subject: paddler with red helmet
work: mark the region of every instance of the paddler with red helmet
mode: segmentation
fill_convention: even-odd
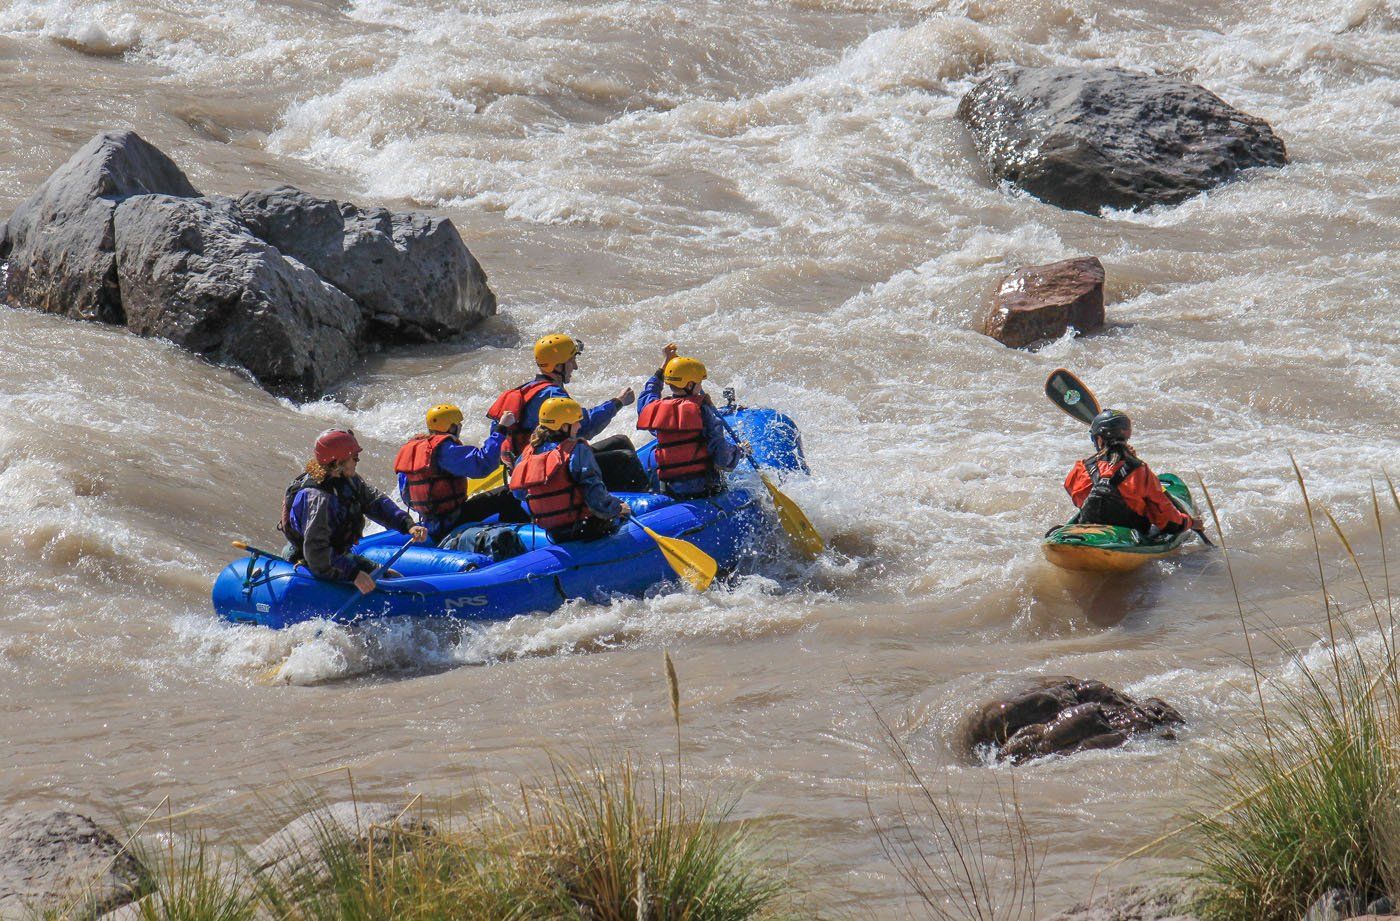
[[[509,485],[515,496],[527,506],[532,521],[545,530],[554,543],[591,539],[611,535],[631,513],[630,506],[611,495],[604,483],[590,446],[578,434],[586,418],[584,409],[573,399],[556,397],[546,400],[539,410],[536,427],[512,471]]]
[[[663,364],[645,384],[638,402],[638,428],[652,432],[658,438],[655,453],[657,485],[662,492],[680,499],[718,495],[728,488],[720,471],[732,470],[744,455],[744,449],[730,440],[716,410],[701,386],[708,371],[700,360],[679,355],[675,343],[663,347]],[[669,390],[669,396],[662,396],[663,383]]]
[[[370,575],[376,567],[370,560],[349,552],[361,537],[367,518],[388,529],[411,535],[413,541],[424,541],[428,534],[389,498],[355,474],[361,448],[352,431],[331,429],[321,434],[315,443],[313,458],[286,491],[280,529],[290,542],[284,554],[294,562],[302,563],[318,578],[352,582],[363,594],[373,591],[376,583]]]
[[[540,409],[548,399],[571,399],[566,387],[578,368],[578,356],[584,352],[584,343],[566,334],[556,333],[541,337],[534,345],[534,357],[539,372],[532,380],[502,393],[488,411],[488,418],[508,433],[503,453],[517,459],[526,448],[538,422]],[[598,466],[610,488],[642,492],[648,489],[647,479],[629,439],[623,435],[615,435],[592,446]],[[611,422],[619,410],[635,401],[635,392],[628,386],[611,399],[584,411],[576,437],[585,441],[602,432]],[[514,415],[516,422],[509,426],[501,425],[507,414]]]
[[[1159,479],[1128,443],[1132,433],[1131,419],[1119,410],[1105,409],[1092,418],[1090,436],[1096,450],[1094,455],[1076,463],[1066,478],[1064,487],[1079,510],[1072,523],[1112,525],[1131,528],[1147,534],[1155,527],[1157,533],[1174,534],[1188,528],[1199,530],[1203,524],[1178,508],[1166,493]]]
[[[394,463],[401,498],[427,530],[435,544],[462,524],[480,521],[492,514],[500,514],[504,520],[524,521],[519,504],[504,490],[486,492],[467,499],[467,479],[487,477],[501,464],[501,452],[507,431],[515,425],[516,417],[506,411],[481,447],[463,444],[460,437],[464,413],[456,405],[440,404],[428,409],[425,419],[427,432],[414,436],[400,448]]]

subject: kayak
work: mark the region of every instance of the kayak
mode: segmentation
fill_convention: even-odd
[[[1149,537],[1132,528],[1108,525],[1070,523],[1052,530],[1041,542],[1042,551],[1050,562],[1064,569],[1076,571],[1112,573],[1130,572],[1151,561],[1173,554],[1192,532],[1185,531],[1172,535]],[[1181,510],[1195,518],[1198,514],[1189,490],[1181,479],[1173,474],[1161,474],[1159,478],[1166,493]]]
[[[617,533],[600,539],[555,544],[535,525],[512,525],[527,552],[498,562],[482,554],[410,545],[392,566],[401,577],[379,579],[377,590],[360,598],[339,620],[347,622],[390,617],[428,617],[488,621],[552,610],[575,598],[603,602],[615,596],[638,596],[665,584],[677,584],[677,577],[641,524],[663,536],[684,539],[714,558],[721,571],[732,569],[772,535],[771,501],[760,482],[731,475],[730,490],[716,497],[681,501],[654,493],[615,493],[633,508],[634,516]],[[229,563],[217,576],[211,592],[215,613],[229,622],[279,628],[314,619],[330,619],[358,592],[348,583],[323,580],[281,558],[255,554]],[[738,435],[750,444],[757,464],[779,472],[807,472],[799,431],[790,417],[771,409],[727,407],[720,411]],[[382,565],[408,541],[407,535],[386,531],[364,537],[354,551]],[[653,441],[637,451],[645,467],[654,467]]]

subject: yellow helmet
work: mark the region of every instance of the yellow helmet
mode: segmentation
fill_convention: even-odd
[[[463,420],[463,413],[457,406],[450,404],[439,404],[428,410],[426,414],[426,422],[429,432],[448,432],[452,426],[461,424]]]
[[[575,340],[568,335],[555,333],[545,336],[537,340],[534,346],[534,355],[538,366],[545,372],[551,372],[557,366],[565,363],[583,351],[583,342]]]
[[[583,409],[579,403],[572,399],[556,397],[545,400],[540,408],[538,416],[539,424],[546,428],[557,431],[565,425],[582,421],[584,414]]]
[[[665,383],[674,387],[682,389],[705,380],[707,376],[705,365],[695,358],[678,356],[670,360],[665,367],[663,375]]]

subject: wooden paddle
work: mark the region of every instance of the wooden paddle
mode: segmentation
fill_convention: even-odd
[[[655,541],[665,560],[679,577],[699,592],[703,592],[709,587],[716,575],[718,567],[716,561],[697,546],[681,539],[661,535],[637,521],[637,526]]]
[[[1076,376],[1065,368],[1059,368],[1052,372],[1046,380],[1045,389],[1046,394],[1055,405],[1063,411],[1086,424],[1090,424],[1101,411],[1100,404],[1091,390]],[[1215,546],[1202,529],[1192,529],[1208,547]],[[1190,510],[1184,508],[1168,493],[1168,497],[1185,515],[1192,516]]]
[[[798,505],[778,489],[764,471],[760,469],[752,457],[746,455],[746,459],[769,492],[777,512],[779,522],[795,549],[809,560],[816,559],[825,549],[824,540]],[[721,423],[737,443],[742,440],[723,417],[716,415]]]

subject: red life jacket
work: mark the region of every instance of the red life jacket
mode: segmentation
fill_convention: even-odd
[[[705,435],[702,409],[704,398],[700,396],[665,397],[649,404],[639,413],[638,428],[653,431],[657,436],[656,461],[658,478],[663,481],[684,479],[707,473],[712,470],[711,458]]]
[[[417,435],[400,448],[394,463],[394,471],[405,476],[405,498],[409,507],[424,519],[443,517],[456,512],[465,500],[467,479],[443,472],[433,461],[433,455],[438,446],[446,441],[457,441],[453,436],[443,433]]]
[[[523,427],[525,409],[533,398],[543,390],[556,384],[553,380],[535,380],[503,392],[490,407],[486,415],[493,420],[498,420],[508,411],[515,415],[518,422],[507,431],[506,451],[518,458],[528,445],[531,430]]]
[[[528,445],[512,470],[509,486],[513,490],[525,490],[528,509],[535,524],[549,531],[570,526],[593,516],[585,501],[583,490],[573,480],[568,470],[568,465],[578,439],[567,439],[551,450],[538,453]]]

